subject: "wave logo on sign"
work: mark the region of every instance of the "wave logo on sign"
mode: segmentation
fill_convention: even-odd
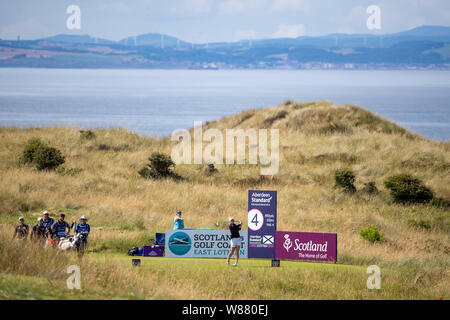
[[[285,251],[289,252],[289,250],[292,246],[292,242],[290,238],[289,239],[289,234],[285,234],[284,236],[285,240],[283,244],[283,247],[287,250]]]
[[[184,255],[189,252],[190,248],[191,250],[192,243],[190,238],[189,235],[183,232],[175,232],[170,238],[168,244],[170,251],[179,256]]]

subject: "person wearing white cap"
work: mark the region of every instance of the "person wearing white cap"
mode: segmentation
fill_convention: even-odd
[[[43,224],[46,229],[45,233],[48,235],[49,231],[50,231],[51,227],[54,223],[54,219],[50,217],[49,218],[49,213],[48,211],[44,211],[43,214]]]
[[[36,241],[45,241],[46,235],[46,228],[43,223],[43,218],[39,217],[37,220],[37,224],[33,226],[32,230],[30,234],[30,239],[33,240],[33,239]]]
[[[238,263],[239,257],[239,252],[241,244],[241,240],[239,232],[241,229],[242,222],[239,219],[239,224],[235,224],[235,220],[233,217],[229,218],[230,223],[229,227],[231,234],[231,248],[230,252],[227,257],[227,264],[229,265],[232,256],[234,252],[236,254],[235,263],[233,266],[236,267]]]
[[[80,239],[77,243],[77,247],[78,255],[81,259],[85,251],[87,244],[88,237],[90,232],[90,226],[87,222],[88,218],[84,215],[80,217],[79,222],[81,223],[75,224],[74,231],[77,235],[75,238]],[[78,235],[82,235],[81,239]]]
[[[22,240],[26,240],[28,233],[29,228],[28,225],[25,224],[25,220],[24,217],[19,217],[19,224],[15,227],[15,231],[13,237],[13,239],[17,237],[18,239]]]

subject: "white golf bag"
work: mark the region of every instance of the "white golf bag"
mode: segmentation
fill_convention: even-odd
[[[73,249],[75,249],[80,246],[82,242],[86,237],[87,235],[84,233],[77,233],[74,237],[70,237],[66,238],[60,240],[57,246],[59,250],[65,251]]]

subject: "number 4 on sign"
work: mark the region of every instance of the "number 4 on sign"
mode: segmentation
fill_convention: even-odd
[[[257,209],[253,209],[248,212],[248,222],[249,220],[248,226],[251,230],[255,231],[260,230],[264,223],[264,218],[262,213]]]
[[[257,220],[258,216],[259,215],[255,214],[251,222],[255,224],[255,226],[258,226],[258,218]]]

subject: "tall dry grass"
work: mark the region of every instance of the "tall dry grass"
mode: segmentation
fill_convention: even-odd
[[[259,166],[241,165],[217,165],[218,173],[205,175],[205,165],[179,165],[175,171],[186,179],[182,181],[142,179],[136,172],[146,164],[150,153],[157,151],[169,154],[173,145],[168,138],[161,139],[142,137],[121,129],[95,130],[95,139],[90,140],[82,137],[76,128],[64,127],[21,129],[0,127],[0,222],[7,226],[0,231],[9,235],[18,216],[23,214],[30,225],[42,211],[48,209],[54,215],[60,212],[68,213],[68,221],[77,219],[86,214],[93,229],[89,246],[92,253],[115,249],[123,252],[132,245],[143,245],[156,233],[172,228],[173,216],[177,209],[183,210],[186,227],[223,227],[229,215],[246,221],[247,190],[253,188],[278,190],[278,229],[338,233],[338,252],[340,262],[351,264],[377,263],[386,266],[398,266],[409,262],[423,269],[438,267],[448,271],[450,218],[448,210],[427,205],[406,206],[394,204],[382,184],[388,176],[399,173],[410,173],[420,178],[440,197],[448,198],[450,194],[450,143],[430,141],[409,132],[363,109],[352,106],[338,107],[326,102],[302,104],[291,102],[276,107],[259,110],[251,110],[207,124],[204,128],[278,128],[280,132],[280,169],[277,175],[263,179],[259,175]],[[61,150],[66,157],[65,169],[58,172],[39,172],[30,165],[20,165],[19,157],[27,141],[34,136]],[[372,195],[359,191],[352,196],[334,189],[334,170],[349,166],[357,175],[356,188],[361,191],[365,183],[373,181],[381,192]],[[386,241],[374,245],[365,242],[358,236],[358,229],[375,224],[385,235]],[[430,222],[431,230],[416,228],[408,224],[409,219],[424,219]],[[80,169],[69,175],[71,168]]]

